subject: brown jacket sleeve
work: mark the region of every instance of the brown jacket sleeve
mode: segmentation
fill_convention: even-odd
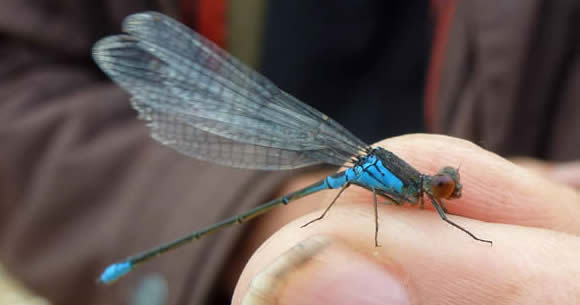
[[[138,121],[128,102],[128,96],[106,79],[90,60],[90,46],[108,30],[119,33],[121,19],[133,11],[147,9],[140,1],[35,1],[5,1],[0,12],[0,131],[0,260],[10,271],[31,288],[56,304],[127,304],[134,288],[146,273],[158,272],[168,278],[171,304],[203,304],[242,230],[227,230],[154,260],[112,286],[96,285],[95,280],[106,265],[115,261],[245,210],[270,196],[284,175],[219,167],[184,157],[150,140],[144,122]]]
[[[547,0],[511,1],[495,0],[491,1],[451,0],[442,14],[435,37],[435,46],[429,79],[427,99],[427,111],[433,115],[432,130],[469,139],[505,156],[524,155],[551,160],[580,160],[580,72],[578,28],[580,20],[580,1],[555,1]],[[443,21],[451,15],[450,22]]]

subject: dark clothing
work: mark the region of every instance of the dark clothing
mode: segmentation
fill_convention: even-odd
[[[155,9],[179,17],[179,2],[167,0],[37,1],[5,0],[0,12],[0,259],[9,270],[33,290],[56,304],[126,304],[139,279],[150,272],[161,272],[169,281],[171,304],[206,304],[209,293],[215,292],[216,281],[243,230],[227,230],[152,261],[111,286],[96,285],[94,281],[107,264],[245,210],[271,197],[288,172],[261,172],[226,168],[184,157],[150,140],[144,122],[136,120],[126,94],[104,77],[89,58],[92,44],[105,35],[119,33],[122,19],[133,12]],[[448,39],[435,39],[443,51],[433,56],[429,80],[426,118],[433,130],[471,139],[503,155],[520,154],[556,160],[579,159],[580,98],[576,44],[578,1],[462,1],[450,15]],[[335,32],[326,39],[309,39],[299,66],[282,73],[298,73],[302,83],[286,84],[274,63],[279,60],[297,61],[290,52],[280,59],[274,42],[265,41],[265,71],[292,91],[328,112],[341,102],[349,101],[337,111],[353,115],[357,109],[376,110],[373,116],[345,118],[345,123],[358,135],[375,140],[376,135],[364,136],[373,126],[385,136],[391,127],[379,124],[399,99],[410,102],[419,94],[406,86],[421,77],[421,51],[428,36],[418,30],[425,22],[419,19],[415,29],[420,37],[407,37],[403,30],[386,23],[375,10],[387,9],[370,1],[357,9],[370,15],[366,28],[361,20],[352,20],[324,31]],[[394,53],[387,43],[418,47],[407,65]],[[405,121],[419,119],[421,111],[399,113],[395,116]],[[363,67],[348,59],[347,53],[369,56]],[[329,41],[337,45],[354,43],[345,50],[323,49]],[[333,82],[325,84],[312,78],[326,75]],[[357,23],[364,36],[357,31],[344,30]],[[311,92],[307,85],[323,86]],[[360,72],[360,77],[352,78],[351,71]],[[311,57],[312,50],[326,50]],[[383,41],[382,35],[398,34]],[[349,16],[332,15],[338,21]],[[358,130],[356,120],[364,121]],[[381,34],[387,25],[391,29]]]
[[[504,156],[524,155],[549,160],[563,161],[580,159],[580,73],[578,28],[580,24],[580,2],[564,0],[552,1],[511,1],[495,0],[491,1],[450,1],[451,21],[447,30],[436,38],[435,47],[440,46],[445,50],[432,61],[428,96],[428,112],[434,118],[430,125],[434,131],[468,139]],[[437,61],[443,69],[434,72]]]
[[[336,120],[365,142],[373,143],[391,136],[424,131],[422,104],[431,37],[428,0],[388,1],[367,0],[351,1],[270,1],[268,5],[262,55],[262,72],[283,89]]]

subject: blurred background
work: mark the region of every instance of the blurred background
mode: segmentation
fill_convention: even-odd
[[[249,208],[272,197],[292,173],[267,173],[224,168],[181,156],[149,140],[148,131],[129,106],[127,95],[109,81],[91,60],[91,45],[103,36],[120,33],[122,19],[132,13],[148,10],[160,11],[193,28],[272,80],[276,85],[333,118],[368,143],[401,134],[421,132],[438,133],[464,138],[550,177],[557,177],[559,169],[577,166],[580,155],[580,68],[578,58],[578,30],[580,0],[489,0],[328,1],[236,0],[39,0],[1,0],[0,5],[0,205],[0,295],[1,304],[228,304],[236,277],[253,248],[244,246],[252,226],[227,231],[148,264],[112,286],[95,285],[95,279],[107,264]],[[578,176],[559,177],[578,188]],[[216,188],[227,180],[227,189]]]

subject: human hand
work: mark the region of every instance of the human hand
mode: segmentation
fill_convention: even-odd
[[[549,180],[465,141],[441,136],[411,135],[389,139],[381,144],[423,172],[432,174],[445,165],[460,166],[463,195],[460,199],[446,201],[446,206],[452,214],[450,218],[481,238],[493,240],[493,246],[472,240],[468,235],[444,223],[434,211],[379,205],[379,248],[374,246],[374,212],[371,192],[353,186],[346,191],[324,219],[302,229],[301,225],[320,215],[321,211],[308,214],[285,226],[264,243],[254,254],[241,275],[236,288],[233,304],[296,304],[577,304],[580,299],[580,216],[580,196],[572,188]],[[329,191],[325,197],[307,197],[294,204],[298,206],[324,208],[335,194]],[[264,219],[276,221],[268,215]]]

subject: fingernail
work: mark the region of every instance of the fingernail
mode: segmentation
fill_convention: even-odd
[[[285,274],[277,280],[277,284],[270,287],[280,288],[275,298],[268,298],[268,302],[260,302],[260,304],[291,304],[295,305],[324,304],[346,305],[355,304],[410,304],[407,288],[399,277],[386,266],[376,262],[368,257],[340,244],[333,243],[319,250],[307,260],[302,260],[301,265],[294,268],[292,272]]]
[[[555,166],[552,170],[551,175],[553,179],[557,181],[577,188],[580,187],[580,162],[568,162],[570,163],[565,163]]]
[[[315,264],[307,271],[308,275],[294,277],[294,281],[290,280],[287,284],[280,302],[288,304],[335,304],[340,305],[353,304],[410,304],[406,289],[398,278],[386,270],[386,268],[355,253],[347,253],[348,249],[341,249],[341,255],[345,255],[350,258],[346,260],[339,259],[343,264],[337,265],[338,261],[332,260]],[[283,299],[288,297],[288,303]]]

